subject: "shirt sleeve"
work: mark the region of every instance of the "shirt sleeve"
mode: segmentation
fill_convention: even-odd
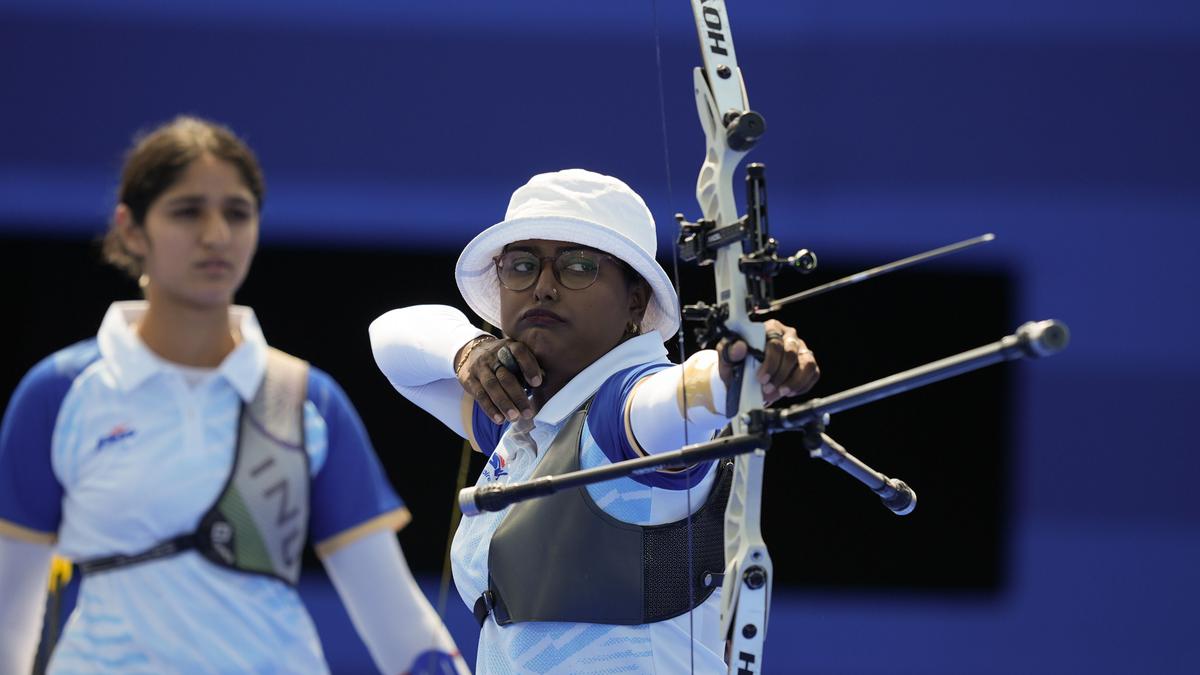
[[[389,311],[372,322],[369,332],[374,357],[378,366],[392,385],[403,397],[443,422],[446,426],[478,447],[471,428],[473,416],[470,397],[464,398],[464,390],[455,377],[453,362],[458,350],[470,340],[487,333],[472,326],[462,312],[450,306],[419,305]]]
[[[501,437],[510,425],[507,420],[499,425],[494,422],[474,399],[469,399],[472,406],[469,433],[469,438],[474,448],[489,458],[498,445]]]
[[[315,368],[310,368],[308,398],[325,421],[327,433],[327,457],[313,481],[311,495],[310,535],[320,555],[327,555],[369,533],[384,528],[397,530],[408,523],[410,516],[402,501],[390,485],[380,464],[361,420],[345,393],[329,375]]]
[[[18,386],[9,402],[0,430],[0,534],[29,541],[48,543],[53,541],[59,527],[62,513],[63,488],[53,472],[51,449],[55,425],[59,410],[73,379],[73,373],[64,368],[64,358],[61,352],[45,359],[28,372]]]
[[[617,372],[602,384],[593,399],[587,414],[587,426],[594,440],[610,461],[615,462],[645,456],[631,444],[629,431],[626,427],[624,414],[627,402],[635,387],[640,380],[664,369],[673,367],[671,363],[664,362],[636,366]],[[673,490],[683,490],[696,485],[707,473],[714,463],[710,460],[679,471],[663,470],[632,474],[630,478],[647,486]],[[696,442],[705,439],[697,438],[691,441]]]
[[[443,379],[454,379],[453,360],[459,349],[473,338],[488,334],[482,330],[473,326],[462,312],[452,307],[436,305],[418,305],[389,311],[373,321],[368,329],[373,354],[380,369],[397,390],[412,387]]]

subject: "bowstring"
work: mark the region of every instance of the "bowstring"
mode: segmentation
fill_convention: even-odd
[[[675,202],[669,150],[669,139],[662,60],[661,37],[659,26],[657,0],[651,0],[659,111],[660,115],[665,177],[669,204],[674,212]],[[687,571],[689,642],[689,672],[695,674],[694,655],[694,611],[695,607],[693,550],[692,511],[692,477],[690,468],[684,468],[684,477],[686,508]],[[686,351],[682,314],[677,335],[677,349],[679,358],[684,445],[689,445],[687,390],[685,377],[686,373],[685,363]],[[682,306],[682,287],[680,273],[678,246],[672,246],[673,278],[678,303]]]

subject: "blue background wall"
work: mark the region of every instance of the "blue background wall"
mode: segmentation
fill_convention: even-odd
[[[877,262],[990,230],[999,241],[948,265],[1005,267],[1018,279],[1017,316],[1066,320],[1075,337],[1069,352],[1045,362],[1016,366],[1008,580],[1002,593],[970,597],[912,593],[783,591],[773,607],[767,664],[811,672],[1194,672],[1200,655],[1192,614],[1200,596],[1200,514],[1193,488],[1200,465],[1191,427],[1200,381],[1194,258],[1200,247],[1200,7],[1185,0],[824,2],[730,2],[732,28],[752,105],[768,118],[769,133],[751,158],[770,165],[773,229],[785,244],[816,248],[823,258]],[[697,213],[690,193],[703,146],[691,98],[691,68],[699,59],[689,6],[683,1],[572,3],[547,0],[407,2],[158,2],[0,2],[0,235],[87,239],[103,229],[122,149],[131,131],[187,111],[225,121],[249,139],[264,161],[269,183],[265,241],[452,250],[501,216],[510,191],[533,173],[578,164],[624,177],[647,197],[668,246],[673,212]],[[656,57],[661,55],[670,181],[664,155]],[[330,658],[356,659],[352,641],[328,638]],[[339,629],[320,617],[327,636]]]

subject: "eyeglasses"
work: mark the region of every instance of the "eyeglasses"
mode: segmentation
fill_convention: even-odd
[[[598,277],[601,259],[616,259],[612,256],[604,253],[586,250],[573,249],[561,251],[555,256],[539,257],[528,251],[520,250],[507,251],[494,258],[498,279],[505,288],[514,291],[523,291],[533,286],[540,275],[543,263],[548,260],[553,262],[552,268],[555,278],[563,287],[573,290],[582,290],[592,285]]]

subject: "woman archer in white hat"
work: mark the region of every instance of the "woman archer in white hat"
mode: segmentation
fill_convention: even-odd
[[[452,307],[425,305],[396,309],[376,319],[369,331],[378,365],[401,395],[432,414],[490,458],[476,484],[503,483],[670,450],[708,437],[726,425],[725,389],[747,348],[742,341],[695,353],[682,365],[671,364],[663,345],[679,328],[678,300],[667,275],[655,260],[655,221],[640,197],[621,181],[580,169],[537,175],[513,194],[504,220],[480,233],[463,250],[454,273],[463,298],[475,313],[504,332],[501,338],[477,329]],[[454,538],[451,561],[458,590],[481,624],[477,673],[556,672],[684,672],[694,663],[696,672],[725,671],[722,637],[718,635],[719,589],[704,572],[721,573],[720,519],[729,480],[719,463],[705,463],[682,470],[661,470],[573,490],[463,520]],[[792,328],[770,321],[763,364],[755,372],[767,402],[809,390],[820,376],[814,357]],[[694,528],[700,552],[680,546],[684,526]]]

